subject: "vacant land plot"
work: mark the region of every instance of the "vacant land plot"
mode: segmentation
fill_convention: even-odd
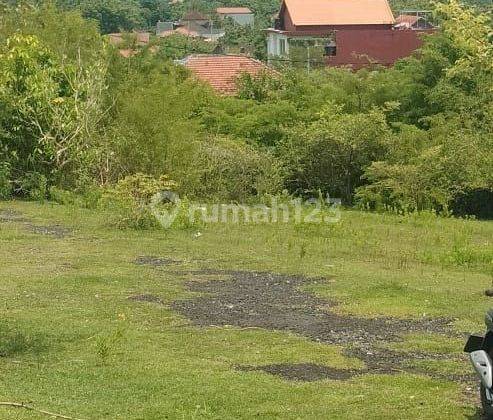
[[[209,225],[198,231],[149,231],[118,230],[108,227],[105,214],[71,207],[17,202],[0,202],[0,400],[26,403],[34,407],[82,419],[244,418],[461,419],[477,417],[476,385],[466,358],[461,354],[465,333],[481,330],[483,313],[493,302],[483,294],[493,281],[493,223],[439,218],[432,215],[394,216],[345,211],[337,224]],[[0,406],[0,419],[43,418],[40,413]]]

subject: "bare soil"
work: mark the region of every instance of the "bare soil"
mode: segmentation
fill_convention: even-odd
[[[243,366],[238,368],[238,370],[247,372],[252,371],[262,371],[275,376],[278,376],[286,380],[295,381],[311,382],[328,379],[333,380],[346,380],[354,376],[357,371],[339,369],[321,365],[306,363],[304,364],[275,364],[257,367]]]
[[[234,326],[242,328],[255,327],[271,330],[286,331],[300,335],[314,341],[344,346],[346,356],[354,357],[364,361],[366,366],[365,370],[336,370],[327,367],[308,364],[283,365],[273,365],[257,367],[243,367],[247,370],[258,369],[290,379],[311,380],[320,376],[332,379],[346,379],[354,375],[365,373],[380,373],[389,374],[402,372],[425,373],[409,366],[412,360],[442,360],[449,356],[420,353],[397,352],[383,348],[387,343],[402,341],[402,335],[412,332],[442,334],[449,336],[458,336],[452,329],[451,319],[438,318],[400,319],[388,317],[366,318],[339,314],[332,310],[337,304],[333,301],[320,298],[304,290],[305,286],[328,281],[323,279],[311,279],[300,276],[294,276],[255,272],[203,270],[191,273],[198,279],[187,283],[189,290],[203,294],[193,299],[177,301],[172,304],[172,308],[187,318],[195,325],[200,327],[219,326]],[[432,376],[445,377],[449,379],[469,381],[471,377],[467,375],[461,378],[425,372]],[[217,280],[210,278],[212,274],[218,276]],[[207,280],[199,279],[207,275]]]
[[[68,228],[62,226],[58,224],[50,225],[46,226],[33,224],[31,220],[27,218],[21,212],[11,209],[8,208],[0,210],[0,223],[22,223],[27,230],[31,232],[36,234],[43,235],[52,236],[56,238],[64,238],[71,234],[72,230]]]
[[[71,229],[62,226],[57,224],[53,225],[45,226],[29,224],[28,223],[27,227],[29,231],[36,234],[55,237],[55,238],[62,239],[68,236],[72,233]]]
[[[8,209],[4,209],[0,210],[0,223],[17,223],[26,222],[30,221],[20,212],[12,209],[6,208]]]

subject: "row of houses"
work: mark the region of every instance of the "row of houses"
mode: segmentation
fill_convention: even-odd
[[[191,10],[187,13],[178,21],[159,21],[156,26],[155,36],[162,38],[177,34],[196,38],[200,38],[206,41],[215,42],[225,35],[224,29],[214,24],[214,20],[198,11]],[[223,21],[229,19],[236,24],[243,26],[254,25],[254,14],[249,8],[243,7],[221,7],[216,9],[216,14],[218,19]],[[140,46],[147,45],[150,41],[151,33],[146,31],[135,31],[132,35],[135,39],[136,46]],[[108,34],[110,42],[114,45],[120,45],[128,41],[129,34],[119,33]]]
[[[168,21],[162,22],[158,22],[156,29],[156,35],[159,37],[165,37],[175,34],[179,34],[188,36],[201,38],[207,41],[215,42],[225,35],[225,30],[214,25],[214,20],[197,11],[189,11],[179,22]],[[219,20],[231,19],[234,23],[243,26],[254,25],[254,14],[249,8],[243,7],[221,7],[216,9],[216,15]]]
[[[413,11],[402,13],[395,17],[387,0],[283,0],[279,13],[276,17],[272,28],[266,29],[268,59],[271,64],[277,60],[284,61],[292,61],[294,56],[302,63],[332,66],[342,66],[357,69],[373,64],[389,66],[399,59],[409,56],[423,44],[422,35],[432,33],[437,29],[430,23],[428,11]],[[265,64],[244,55],[213,55],[190,55],[178,63],[190,69],[197,78],[208,83],[218,92],[224,94],[234,94],[236,90],[236,80],[241,73],[255,75],[262,71],[271,71]],[[212,20],[196,11],[188,12],[179,22],[159,22],[156,29],[156,36],[163,37],[178,34],[215,41],[224,36],[224,30],[215,27]],[[253,25],[253,14],[248,8],[236,7],[234,8],[218,8],[216,12],[220,19],[230,18],[240,25]],[[134,33],[136,45],[144,45],[149,42],[150,33]],[[123,40],[122,34],[111,34],[110,38],[115,44]],[[131,56],[135,50],[123,50],[122,55]]]

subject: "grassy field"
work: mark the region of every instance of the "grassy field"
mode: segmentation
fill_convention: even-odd
[[[439,218],[432,215],[396,216],[344,211],[340,222],[332,225],[209,225],[197,231],[150,231],[118,230],[107,227],[105,215],[90,210],[50,204],[4,202],[0,204],[0,336],[0,401],[26,402],[35,407],[83,419],[222,419],[255,418],[311,419],[452,419],[477,418],[477,402],[470,382],[450,379],[472,372],[462,352],[462,332],[482,331],[483,312],[493,304],[483,293],[493,281],[493,223]],[[301,289],[321,299],[339,303],[330,309],[341,319],[369,319],[385,317],[420,320],[431,318],[451,318],[452,335],[414,330],[401,334],[401,340],[372,342],[375,349],[399,355],[424,354],[436,356],[402,362],[417,369],[394,372],[365,371],[365,361],[345,353],[346,343],[322,342],[307,335],[278,330],[221,325],[197,326],[173,308],[173,302],[197,298],[200,293],[189,288],[189,281],[224,281],[229,276],[216,274],[217,270],[252,271],[299,275],[327,279],[309,283]],[[344,380],[294,381],[259,370],[240,370],[237,366],[259,367],[280,364],[311,364],[341,369],[349,368],[363,372]],[[43,418],[42,414],[0,406],[0,419]],[[142,256],[174,260],[170,265],[134,264]],[[128,297],[151,296],[156,301],[142,302]]]

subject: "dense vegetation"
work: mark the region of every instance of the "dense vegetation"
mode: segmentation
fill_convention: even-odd
[[[271,20],[272,15],[278,11],[280,0],[219,0],[211,1],[189,0],[172,3],[166,0],[57,0],[57,4],[64,9],[77,9],[86,17],[97,20],[103,33],[116,32],[120,30],[141,29],[152,28],[158,21],[179,20],[188,10],[197,10],[208,16],[213,17],[215,8],[222,6],[245,6],[250,8],[255,14],[260,26],[267,27]]]
[[[86,11],[58,9],[55,5],[3,7],[0,34],[0,196],[20,195],[33,198],[60,197],[60,191],[69,190],[82,196],[93,195],[128,177],[143,174],[159,179],[164,174],[175,182],[180,193],[192,198],[234,200],[240,201],[284,191],[298,195],[329,194],[365,208],[404,211],[432,210],[445,213],[455,210],[460,214],[488,214],[488,208],[480,209],[493,193],[493,38],[490,18],[453,2],[436,7],[442,31],[427,38],[421,53],[388,69],[374,68],[353,72],[341,69],[321,69],[310,72],[288,69],[256,79],[242,78],[238,97],[219,97],[170,60],[176,57],[176,43],[160,50],[145,49],[130,59],[121,58],[100,34],[118,28],[132,28],[135,22],[97,26]],[[125,19],[142,18],[142,13],[124,13]],[[151,11],[167,10],[145,1]],[[125,1],[126,7],[143,8],[140,4]],[[268,12],[276,5],[262,2]],[[113,2],[104,2],[104,7],[113,7]]]

